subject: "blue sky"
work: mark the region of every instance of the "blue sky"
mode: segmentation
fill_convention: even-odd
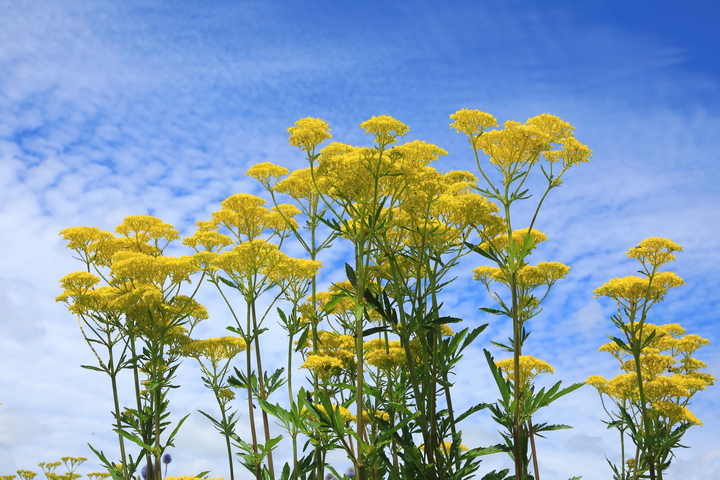
[[[622,253],[649,236],[668,237],[685,247],[672,268],[687,282],[653,310],[653,323],[677,322],[713,343],[698,355],[720,377],[718,267],[720,263],[720,161],[716,144],[720,128],[720,43],[716,30],[720,9],[715,2],[589,2],[369,1],[365,2],[217,1],[0,1],[0,227],[0,413],[0,475],[70,455],[90,458],[81,474],[98,469],[86,442],[112,450],[107,379],[78,367],[93,361],[74,319],[55,299],[60,277],[79,268],[56,233],[65,227],[84,225],[110,230],[127,215],[152,214],[191,235],[195,221],[207,219],[225,197],[242,192],[261,194],[257,184],[243,175],[250,165],[268,160],[292,169],[305,167],[300,152],[287,144],[287,128],[300,117],[319,117],[329,122],[336,141],[368,144],[358,124],[374,115],[389,114],[411,126],[407,140],[420,139],[439,145],[450,153],[434,166],[442,171],[474,168],[466,140],[449,129],[449,115],[465,107],[491,112],[501,123],[551,112],[577,127],[576,136],[594,150],[592,162],[572,169],[544,206],[537,226],[552,239],[535,253],[537,260],[555,260],[571,265],[571,273],[550,295],[542,315],[532,321],[529,352],[555,365],[554,381],[579,382],[593,374],[612,376],[616,365],[596,350],[611,330],[612,304],[592,299],[592,291],[612,277],[632,274],[637,269]],[[609,477],[604,455],[615,456],[615,438],[604,429],[598,396],[587,386],[559,403],[547,416],[576,428],[555,433],[540,445],[545,477],[593,480]],[[448,291],[446,307],[472,325],[492,322],[458,371],[458,397],[477,402],[496,399],[480,353],[490,340],[503,340],[509,326],[476,310],[491,301],[468,274],[481,260],[468,256],[455,273],[459,278]],[[696,397],[691,408],[706,425],[692,428],[670,471],[678,479],[720,478],[720,398],[714,386]],[[213,476],[226,475],[220,436],[196,413],[180,432],[169,474],[180,475],[211,469]],[[177,415],[213,407],[191,364],[181,367],[181,387],[171,400]],[[466,444],[486,445],[500,441],[490,418],[480,415],[465,428]],[[205,299],[213,317],[203,327],[203,336],[223,336],[228,316],[210,294]],[[509,464],[506,457],[494,456],[482,465],[481,472]],[[340,273],[328,268],[327,279],[340,280]]]

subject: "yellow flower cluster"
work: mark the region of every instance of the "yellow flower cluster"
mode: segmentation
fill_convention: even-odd
[[[699,420],[686,408],[692,395],[715,383],[714,376],[697,371],[707,367],[705,363],[689,356],[702,346],[708,345],[709,341],[693,334],[685,335],[685,329],[678,324],[654,325],[646,322],[643,326],[642,337],[647,338],[654,333],[654,338],[641,354],[640,361],[644,390],[647,399],[653,404],[654,415],[661,417],[672,425],[679,422],[690,421],[700,424]],[[610,353],[621,362],[621,367],[624,372],[609,381],[600,376],[592,376],[585,381],[596,388],[600,394],[606,395],[620,402],[628,401],[635,402],[640,398],[635,362],[613,341],[602,346],[599,350]]]
[[[387,342],[383,339],[375,339],[364,342],[364,347],[365,353],[364,358],[366,363],[379,369],[388,371],[400,369],[406,364],[406,359],[405,352],[399,340],[389,341]]]
[[[272,191],[273,186],[280,177],[287,175],[289,171],[287,168],[276,165],[269,162],[264,162],[252,166],[244,175],[252,177],[259,181],[263,186]]]
[[[530,290],[542,285],[552,286],[556,282],[566,276],[570,269],[569,266],[556,262],[540,262],[536,266],[524,265],[518,270],[516,277],[516,282],[521,289]],[[509,279],[506,271],[498,267],[481,266],[472,270],[474,280],[482,281],[487,287],[493,281],[509,285]]]
[[[182,351],[185,356],[196,358],[205,358],[210,360],[211,364],[216,367],[224,360],[228,360],[233,358],[238,354],[246,349],[247,345],[244,339],[239,337],[225,336],[227,337],[214,338],[199,340],[192,340],[183,345]]]
[[[316,355],[312,354],[307,356],[306,361],[298,368],[302,369],[304,368],[312,371],[319,378],[323,380],[327,380],[332,377],[339,375],[342,371],[344,365],[342,361],[336,357],[328,355]]]
[[[613,298],[621,302],[631,304],[636,304],[645,298],[656,301],[661,301],[669,289],[684,285],[684,280],[672,272],[660,272],[655,274],[652,278],[643,278],[636,276],[628,276],[621,278],[616,278],[612,279],[605,284],[594,291],[595,298],[603,296]]]
[[[263,206],[266,202],[261,198],[248,194],[236,194],[221,202],[222,209],[212,213],[212,221],[215,226],[227,228],[238,241],[257,239],[267,229],[278,231],[286,230],[297,225],[293,217],[301,211],[292,205],[281,205],[273,209],[268,209]]]
[[[307,117],[299,120],[291,127],[287,130],[290,134],[289,142],[291,145],[296,146],[309,153],[314,152],[314,149],[321,143],[332,136],[329,132],[329,127],[327,123],[320,119],[312,118]]]
[[[351,422],[356,421],[356,416],[352,414],[349,410],[341,405],[337,405],[333,404],[332,407],[333,411],[339,411],[343,421],[346,423],[350,423]],[[325,409],[323,405],[317,403],[316,407],[323,413],[328,414]]]
[[[149,335],[164,331],[178,321],[192,325],[208,317],[206,309],[194,300],[178,293],[181,285],[190,282],[191,276],[198,271],[197,261],[191,256],[172,257],[163,255],[163,251],[169,243],[178,238],[177,230],[153,216],[128,216],[115,230],[119,236],[90,227],[76,227],[63,230],[60,235],[68,241],[68,247],[74,249],[89,268],[93,266],[98,272],[97,276],[86,271],[70,273],[59,281],[63,291],[55,300],[65,302],[71,311],[92,320],[103,331],[112,326],[120,323],[122,315],[138,328],[137,335]],[[99,287],[101,276],[108,283]]]
[[[626,253],[629,258],[634,258],[639,260],[644,264],[648,264],[656,267],[676,259],[672,252],[682,251],[682,247],[666,238],[652,237],[641,241],[637,247],[631,249]]]
[[[541,373],[554,373],[553,367],[549,364],[532,356],[520,355],[520,383],[523,385],[529,385],[536,376]],[[515,377],[514,366],[514,361],[513,357],[508,359],[502,360],[496,362],[496,367],[507,375],[508,380],[513,381]]]
[[[387,115],[375,116],[359,125],[364,129],[366,133],[372,134],[375,138],[376,143],[383,146],[395,143],[399,137],[402,137],[408,133],[409,127],[401,122]]]
[[[508,172],[517,166],[521,167],[538,161],[542,155],[551,163],[562,162],[565,169],[576,164],[589,161],[592,151],[573,137],[574,127],[554,115],[544,114],[531,118],[524,124],[514,121],[507,121],[502,130],[486,130],[498,125],[496,119],[489,114],[475,110],[462,109],[449,117],[455,121],[450,126],[467,136],[473,148],[481,150],[490,157],[490,162]],[[560,147],[554,150],[553,146]]]
[[[497,120],[490,114],[476,110],[472,110],[465,108],[449,116],[454,122],[449,126],[455,129],[459,133],[463,133],[469,137],[476,137],[479,133],[483,132],[489,128],[498,126]]]
[[[531,250],[535,248],[539,243],[547,241],[548,237],[543,233],[533,228],[528,234],[528,229],[520,229],[512,231],[512,239],[514,244],[521,248],[524,244],[526,237],[530,236],[532,243]],[[507,252],[509,247],[509,237],[507,233],[503,233],[492,238],[488,238],[478,246],[483,250],[487,250],[491,247],[498,251]]]

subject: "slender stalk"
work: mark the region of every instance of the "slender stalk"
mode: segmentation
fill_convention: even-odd
[[[255,346],[256,360],[258,371],[257,375],[258,377],[259,393],[260,397],[263,401],[267,401],[267,393],[265,389],[264,378],[264,373],[262,367],[261,355],[259,338],[259,334],[255,334]],[[269,442],[270,438],[269,421],[267,412],[263,408],[262,413],[265,441]],[[255,300],[253,300],[250,304],[251,313],[252,317],[254,332],[259,332],[257,320]],[[272,453],[272,449],[270,449],[267,454],[268,458],[268,466],[271,478],[274,478],[274,465]]]

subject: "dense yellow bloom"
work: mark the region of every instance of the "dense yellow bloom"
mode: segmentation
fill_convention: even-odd
[[[296,146],[309,153],[313,151],[317,146],[325,140],[332,137],[328,124],[324,121],[320,119],[307,117],[296,121],[293,127],[288,128],[288,132],[290,133],[289,142],[291,145]]]
[[[26,470],[19,470],[15,472],[24,480],[31,480],[38,475],[36,474],[38,473],[30,471]],[[108,473],[107,476],[111,476]],[[87,476],[92,475],[91,473]]]
[[[332,407],[333,411],[339,411],[343,421],[346,423],[352,422],[356,420],[356,417],[346,408],[340,405],[333,404]],[[317,403],[316,407],[321,411],[326,414],[328,414],[325,409],[323,405]]]
[[[350,335],[342,335],[338,333],[330,331],[318,331],[319,341],[318,350],[320,354],[334,357],[342,361],[344,365],[349,365],[354,361],[355,355],[355,339]]]
[[[146,243],[158,246],[160,241],[170,242],[179,238],[178,231],[172,225],[164,223],[158,218],[146,215],[126,217],[120,225],[116,227],[115,232],[118,234],[131,239],[139,243]]]
[[[280,286],[290,298],[297,299],[307,291],[306,288],[308,281],[314,277],[322,266],[321,262],[314,260],[292,258],[283,255],[283,258],[276,263],[267,273],[269,279]]]
[[[272,269],[276,263],[283,255],[278,250],[277,245],[272,244],[260,239],[256,239],[244,242],[235,246],[232,250],[221,253],[212,261],[213,266],[222,269],[232,278],[241,283],[248,279]]]
[[[363,343],[366,352],[364,358],[366,363],[383,370],[391,370],[403,367],[406,363],[405,353],[399,340],[385,342],[385,339],[374,339]]]
[[[698,349],[703,346],[710,344],[709,340],[705,339],[693,334],[690,334],[685,336],[678,340],[675,346],[678,352],[688,355],[694,353]]]
[[[276,165],[270,162],[264,162],[252,166],[248,170],[245,175],[250,176],[256,179],[268,189],[272,189],[272,185],[278,178],[288,174],[289,170],[287,168]]]
[[[471,137],[475,136],[479,133],[484,131],[491,127],[498,127],[498,122],[491,114],[479,111],[480,110],[472,110],[465,108],[449,116],[454,121],[449,127],[456,129],[458,133],[463,133]]]
[[[299,367],[300,369],[305,368],[314,372],[321,379],[326,380],[329,378],[340,374],[344,366],[342,361],[338,357],[327,355],[316,355],[312,354],[307,356],[305,363]]]
[[[94,472],[92,473],[88,473],[87,476],[92,480],[100,480],[108,478],[112,475],[106,472]]]
[[[671,401],[665,400],[659,400],[651,403],[654,414],[666,419],[670,425],[682,422],[691,422],[702,426],[702,422],[686,407]]]
[[[554,141],[558,142],[571,136],[575,127],[556,116],[549,114],[542,114],[527,120],[527,125],[534,126],[550,137]]]
[[[307,168],[294,171],[286,178],[281,181],[274,187],[274,191],[288,195],[297,200],[303,199],[310,200],[317,198],[319,189],[322,193],[326,190],[326,186],[328,182],[326,178],[321,176],[316,176],[315,180],[317,188],[313,182],[313,176],[310,168]]]
[[[450,453],[450,450],[452,446],[452,442],[448,441],[444,441],[440,446],[446,455]],[[459,447],[461,451],[468,451],[468,448],[464,445],[461,444]],[[420,450],[424,450],[424,444],[421,444],[419,447]]]
[[[409,127],[398,120],[386,115],[374,116],[370,119],[360,124],[360,127],[364,129],[366,133],[370,133],[375,137],[375,141],[381,145],[386,145],[395,143],[399,137],[402,137],[409,132]]]
[[[83,296],[91,289],[101,281],[97,276],[85,271],[78,271],[65,275],[60,281],[61,287],[65,290],[63,294],[55,299],[58,301],[65,301],[70,297],[75,298]]]
[[[520,382],[524,385],[529,385],[533,378],[542,373],[554,373],[553,367],[549,364],[532,356],[520,355]],[[510,359],[501,360],[496,363],[497,368],[506,374],[508,379],[512,381],[514,380],[514,358],[508,358]]]
[[[561,148],[560,150],[545,151],[543,155],[549,162],[562,162],[565,168],[584,162],[588,162],[592,154],[592,150],[588,147],[572,137],[562,139],[558,142]]]
[[[509,241],[507,233],[503,233],[482,243],[478,246],[486,251],[491,246],[500,251],[507,251],[509,245]],[[528,229],[518,229],[513,231],[512,232],[512,238],[514,243],[520,248],[523,246],[525,239],[528,235]],[[530,250],[534,249],[537,244],[548,240],[548,237],[544,234],[536,229],[532,229],[529,235],[532,239],[533,246]]]
[[[233,358],[242,351],[246,350],[247,346],[245,340],[239,337],[227,336],[226,337],[214,338],[199,340],[192,340],[184,345],[182,351],[185,356],[191,357],[199,359],[201,357],[208,359],[215,368],[224,360],[229,360]]]
[[[209,252],[216,252],[233,243],[233,240],[229,237],[216,231],[204,230],[200,228],[193,236],[184,238],[182,243],[192,248],[197,252],[200,251],[200,247]]]
[[[440,194],[432,205],[431,212],[444,222],[458,229],[463,230],[470,226],[482,225],[486,222],[488,217],[498,212],[499,208],[493,203],[481,195],[474,193],[467,192],[458,194],[450,192],[448,193]]]
[[[616,278],[612,279],[605,284],[594,291],[595,297],[605,296],[619,300],[625,300],[633,303],[645,298],[656,300],[662,300],[668,289],[676,287],[684,284],[683,279],[671,272],[659,272],[653,277],[651,286],[648,279],[635,276],[628,276],[621,278]]]
[[[504,278],[502,269],[495,267],[485,266],[481,266],[472,270],[474,280],[480,281],[487,286],[492,281],[499,281]]]
[[[69,242],[66,247],[85,254],[88,260],[96,250],[99,241],[105,240],[113,238],[113,233],[103,231],[95,227],[71,227],[61,231],[60,235]]]
[[[538,161],[540,153],[550,150],[552,137],[534,125],[526,125],[513,121],[507,121],[502,130],[495,130],[487,131],[477,139],[476,146],[490,157],[490,162],[504,169],[510,168],[513,164],[524,165],[528,163],[534,163]]]
[[[190,276],[198,270],[192,256],[169,257],[148,255],[141,253],[129,251],[120,251],[114,255],[111,268],[114,278],[120,282],[151,284],[161,287],[166,283],[177,284],[190,281]]]
[[[266,202],[261,198],[247,194],[236,194],[221,202],[222,209],[212,213],[213,222],[217,225],[227,228],[239,239],[244,236],[251,240],[257,238],[267,228],[284,228],[285,222],[281,214],[262,207]]]
[[[676,259],[672,252],[682,251],[682,247],[666,238],[652,237],[640,242],[637,247],[631,249],[626,253],[628,257],[637,259],[644,263],[646,262],[653,266],[659,266]]]
[[[448,152],[441,148],[423,141],[415,140],[401,145],[394,146],[391,151],[396,154],[400,154],[396,163],[401,171],[405,173],[411,173],[421,167],[427,166],[430,162],[435,161],[441,156],[449,154]]]

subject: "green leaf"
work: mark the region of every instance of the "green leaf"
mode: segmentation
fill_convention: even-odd
[[[367,329],[362,332],[362,336],[364,337],[375,334],[375,333],[384,332],[388,330],[388,326],[381,326],[379,327],[374,327]]]
[[[221,276],[216,277],[223,283],[232,288],[233,288],[237,289],[238,287],[239,286],[229,280]]]
[[[507,312],[500,310],[482,307],[478,309],[484,312],[496,315],[505,315],[509,316]]]
[[[496,255],[488,251],[484,250],[477,245],[468,242],[464,242],[465,246],[474,252],[498,264],[502,263]]]
[[[432,323],[435,324],[441,324],[458,323],[464,321],[460,318],[445,316],[433,320]]]
[[[353,268],[347,263],[345,263],[345,267],[346,275],[352,286],[357,289],[357,280],[355,272]]]
[[[141,438],[136,435],[130,433],[120,429],[114,429],[114,431],[122,436],[135,443],[142,448],[147,451],[152,451],[153,447],[148,445],[143,442]]]
[[[106,370],[102,369],[101,368],[89,365],[81,365],[81,368],[84,368],[90,370],[102,372],[106,372]]]
[[[323,312],[327,314],[327,313],[331,313],[332,311],[336,306],[342,299],[347,297],[347,295],[340,293],[341,294],[337,294],[333,295],[329,302],[327,302],[323,308]]]

